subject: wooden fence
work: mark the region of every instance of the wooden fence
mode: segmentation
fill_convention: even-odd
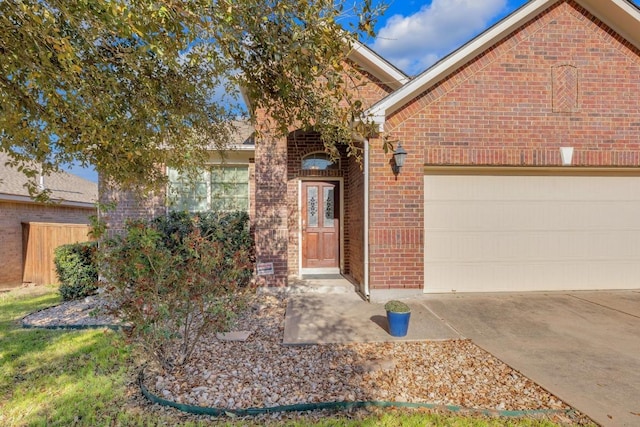
[[[54,250],[59,246],[66,244],[89,241],[88,233],[91,229],[90,225],[83,224],[27,222],[22,224],[23,244],[23,282],[29,282],[41,285],[52,284],[58,284],[58,278],[55,270],[54,257]]]

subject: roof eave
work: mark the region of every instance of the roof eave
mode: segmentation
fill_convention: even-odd
[[[52,197],[51,201],[58,206],[73,207],[90,208],[94,208],[96,207],[95,203],[91,202],[69,201],[70,200],[54,199]],[[28,196],[0,193],[0,201],[15,202],[22,203],[41,204]]]
[[[600,0],[577,0],[582,6],[625,39],[640,49],[640,9],[628,0],[610,0],[606,1]]]
[[[240,86],[239,87],[240,93],[243,100],[248,111],[251,112],[252,110],[252,106],[251,101],[244,87]]]
[[[231,144],[228,149],[228,151],[255,151],[255,144],[251,145],[247,144]]]
[[[362,43],[355,41],[349,54],[348,58],[352,60],[364,69],[379,79],[383,83],[390,87],[391,89],[396,90],[403,86],[410,81],[410,78],[400,70],[384,59],[370,48]]]

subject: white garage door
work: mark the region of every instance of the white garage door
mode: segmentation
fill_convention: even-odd
[[[425,292],[457,292],[612,289],[640,288],[640,177],[597,176],[494,176],[426,175],[425,180]]]

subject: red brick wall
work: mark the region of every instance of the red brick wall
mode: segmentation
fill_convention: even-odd
[[[401,141],[409,153],[406,164],[396,181],[388,163],[391,156],[373,149],[371,163],[371,288],[411,288],[423,286],[423,165],[561,165],[559,146],[575,146],[573,165],[587,166],[640,166],[640,52],[572,1],[556,4],[502,42],[485,52],[388,118],[386,126],[392,137]],[[570,66],[568,79],[559,78],[559,67]]]
[[[99,185],[100,201],[102,204],[115,202],[115,208],[110,210],[102,210],[100,213],[101,220],[105,221],[107,226],[107,236],[111,236],[123,232],[127,219],[150,219],[162,215],[166,213],[166,205],[164,192],[146,197],[140,197],[131,192],[122,191],[100,180]]]
[[[22,222],[40,222],[63,223],[89,224],[89,216],[95,214],[95,208],[66,207],[59,205],[45,205],[33,203],[5,202],[0,202],[0,266],[0,288],[22,285],[23,269]]]
[[[276,137],[265,132],[256,141],[255,164],[255,219],[254,223],[257,263],[273,263],[275,274],[271,276],[259,276],[258,284],[265,286],[286,286],[288,266],[287,258],[288,250],[288,238],[287,219],[288,215],[287,196],[287,176],[286,172],[287,158],[286,139]]]
[[[409,288],[415,289],[423,287],[423,221],[422,154],[415,143],[403,139],[403,146],[407,148],[408,154],[405,165],[396,178],[393,173],[390,161],[392,153],[383,154],[380,140],[374,139],[370,141],[372,146],[370,158],[370,184],[369,188],[370,206],[369,222],[370,278],[370,289]]]
[[[255,205],[256,201],[255,196],[256,192],[255,185],[255,159],[250,157],[249,162],[248,170],[249,176],[249,209],[250,225],[252,228],[255,221]]]
[[[274,262],[275,276],[261,276],[258,282],[263,285],[274,286],[286,286],[288,275],[298,273],[299,253],[298,182],[301,176],[310,176],[300,171],[302,157],[312,152],[323,151],[323,146],[318,134],[298,132],[292,125],[292,131],[287,139],[278,139],[265,132],[256,140],[255,171],[255,231],[257,262]],[[321,178],[328,176],[344,178],[345,204],[345,217],[342,222],[344,229],[344,251],[345,273],[351,275],[358,280],[363,280],[363,204],[364,197],[362,171],[342,150],[341,170],[317,174]],[[362,72],[361,78],[353,88],[365,105],[371,105],[390,93],[390,89],[366,72]],[[258,128],[262,129],[259,123],[266,123],[265,118],[258,112]]]
[[[559,146],[574,146],[574,165],[637,166],[640,162],[640,118],[638,114],[640,86],[640,53],[623,42],[605,26],[570,1],[551,8],[536,21],[523,29],[517,38],[509,39],[422,97],[411,108],[424,104],[418,131],[426,138],[425,162],[431,164],[560,165]],[[572,111],[557,112],[558,82],[553,76],[554,68],[563,65],[572,65],[577,71],[577,103]],[[415,114],[403,127],[412,126]]]
[[[348,183],[345,189],[345,222],[345,245],[348,249],[346,256],[346,273],[356,282],[362,284],[364,281],[364,174],[362,168],[362,163],[357,161],[354,157],[348,157],[346,168],[346,173],[349,178]]]
[[[359,74],[360,80],[353,80],[350,88],[349,89],[356,94],[356,98],[360,99],[363,103],[364,108],[368,108],[389,94],[393,91],[388,85],[384,83],[368,72],[361,69],[352,63],[348,63],[346,67],[351,67],[351,69],[357,69]]]

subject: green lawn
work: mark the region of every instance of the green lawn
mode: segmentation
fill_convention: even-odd
[[[20,328],[20,320],[25,314],[59,303],[59,298],[55,288],[41,288],[28,291],[0,293],[0,426],[44,426],[95,425],[116,426],[179,425],[192,426],[217,424],[238,426],[265,424],[264,419],[258,422],[250,418],[239,420],[214,420],[184,415],[172,410],[161,410],[148,404],[140,398],[137,388],[132,385],[136,372],[131,350],[123,343],[119,333],[109,330],[45,330]],[[403,411],[375,410],[365,417],[348,414],[337,414],[314,424],[307,419],[282,423],[291,426],[492,426],[551,426],[556,425],[547,421],[527,420],[481,419]]]

